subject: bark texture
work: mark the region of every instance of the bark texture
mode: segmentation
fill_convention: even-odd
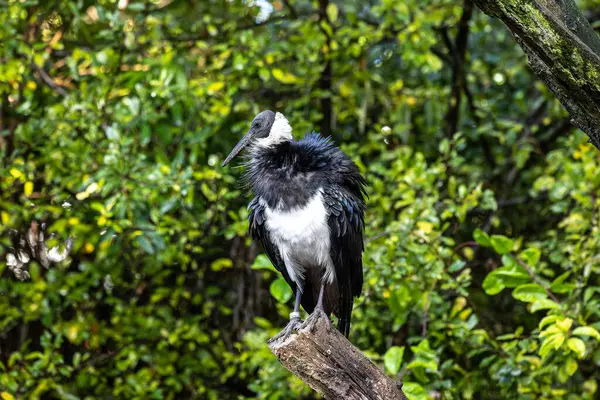
[[[478,7],[482,9],[486,14],[500,18],[506,25],[525,52],[532,68],[539,78],[543,80],[571,115],[571,123],[585,132],[596,147],[600,150],[600,39],[575,4],[574,0],[474,0]]]
[[[310,332],[304,329],[293,335],[284,341],[276,341],[269,344],[269,348],[279,359],[284,366],[307,384],[314,390],[328,399],[361,400],[402,400],[406,399],[398,384],[387,376],[355,347],[336,329],[327,321],[322,318],[317,321],[314,332]]]

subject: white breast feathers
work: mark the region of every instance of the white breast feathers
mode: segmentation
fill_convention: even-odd
[[[335,278],[335,269],[330,256],[330,234],[327,221],[328,215],[320,190],[309,201],[305,206],[289,210],[271,209],[265,205],[266,226],[270,233],[270,237],[278,249],[285,264],[286,269],[290,277],[302,290],[304,281],[305,269],[310,268],[325,268],[323,279],[326,283],[332,283]]]

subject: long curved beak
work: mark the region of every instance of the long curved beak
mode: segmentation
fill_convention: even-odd
[[[250,143],[254,136],[254,132],[251,128],[237,144],[230,153],[222,164],[223,167],[230,163],[233,158],[245,147]]]

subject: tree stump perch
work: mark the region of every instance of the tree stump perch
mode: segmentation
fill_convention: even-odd
[[[386,375],[343,336],[330,322],[320,317],[315,326],[314,333],[303,328],[285,340],[279,340],[269,343],[269,348],[278,358],[283,365],[318,393],[328,399],[363,400],[407,400],[399,385]]]

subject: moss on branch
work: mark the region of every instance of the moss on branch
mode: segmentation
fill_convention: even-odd
[[[512,33],[525,52],[534,71],[549,87],[569,112],[572,118],[571,122],[588,134],[592,143],[600,150],[600,39],[571,0],[560,2],[548,0],[475,0],[476,4],[485,12],[501,19]]]

